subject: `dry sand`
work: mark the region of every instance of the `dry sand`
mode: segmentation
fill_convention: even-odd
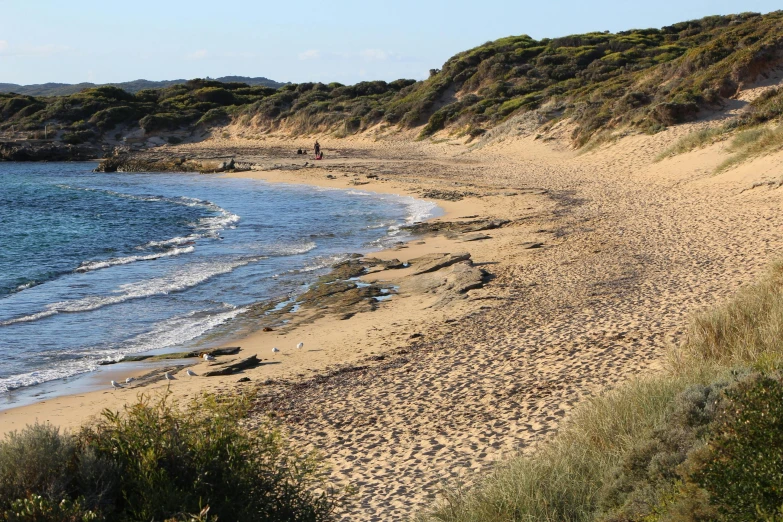
[[[274,410],[297,444],[318,449],[332,466],[333,480],[357,487],[356,497],[344,514],[344,520],[405,520],[430,504],[442,485],[474,480],[505,456],[528,450],[552,433],[579,400],[633,376],[660,370],[666,346],[682,337],[690,314],[730,296],[740,285],[751,282],[782,250],[781,192],[774,188],[782,175],[783,153],[769,156],[716,176],[711,171],[724,157],[723,143],[655,164],[652,158],[690,128],[682,126],[654,136],[631,136],[587,154],[577,154],[558,140],[509,137],[473,148],[452,142],[414,142],[403,138],[338,140],[336,152],[324,138],[327,159],[314,168],[282,171],[279,166],[305,163],[302,158],[275,155],[268,150],[296,150],[305,140],[242,139],[218,140],[176,149],[206,155],[228,154],[256,163],[261,170],[240,174],[276,181],[352,187],[413,195],[458,192],[468,196],[458,201],[439,201],[448,212],[443,221],[475,216],[511,220],[507,226],[486,232],[492,238],[466,243],[463,237],[429,237],[378,256],[406,261],[430,252],[471,252],[473,262],[491,275],[486,286],[456,297],[418,291],[411,269],[369,274],[368,279],[385,279],[401,286],[400,295],[346,321],[328,315],[291,331],[259,332],[231,342],[274,362],[246,372],[252,383],[236,384],[237,377],[177,379],[170,386],[177,397],[191,397],[203,389],[229,391],[261,384],[258,417]],[[17,428],[37,418],[73,428],[104,407],[117,408],[135,397],[138,388],[65,397],[0,413],[0,432]],[[146,392],[167,386],[161,382],[142,388]],[[283,350],[273,357],[270,346]]]

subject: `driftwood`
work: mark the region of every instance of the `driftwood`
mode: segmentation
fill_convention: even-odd
[[[256,355],[252,355],[246,358],[241,359],[236,362],[227,365],[221,369],[208,371],[201,374],[205,377],[230,375],[238,371],[251,368],[258,366],[261,362]]]

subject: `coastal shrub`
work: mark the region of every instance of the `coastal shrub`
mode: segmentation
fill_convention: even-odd
[[[66,143],[75,145],[83,143],[91,140],[97,136],[92,130],[79,130],[74,132],[66,133],[62,136],[62,141]]]
[[[300,454],[290,449],[276,429],[271,425],[249,430],[242,426],[250,402],[243,399],[220,399],[208,395],[181,407],[165,395],[156,401],[142,395],[137,403],[127,406],[123,412],[104,411],[100,420],[84,427],[75,435],[63,434],[49,425],[33,425],[0,441],[0,521],[43,522],[95,520],[135,521],[140,520],[169,520],[296,521],[319,522],[333,519],[338,499],[325,482],[320,461],[313,454]]]
[[[779,378],[759,375],[743,381],[727,392],[722,414],[713,429],[713,436],[699,456],[690,477],[706,490],[721,514],[728,520],[747,520],[770,519],[782,513],[780,509],[783,505],[783,385]]]
[[[12,432],[0,446],[0,502],[0,510],[10,507],[10,502],[17,499],[25,498],[29,492],[33,492],[50,501],[59,501],[72,491],[75,473],[74,462],[77,451],[77,442],[72,436],[61,434],[57,428],[47,424],[35,424],[19,432]]]
[[[209,110],[201,117],[197,123],[197,125],[201,125],[208,126],[213,124],[222,123],[226,123],[230,118],[225,108],[215,108]]]
[[[696,451],[704,446],[714,430],[713,424],[722,403],[722,394],[730,382],[720,379],[712,384],[691,386],[673,400],[671,415],[646,438],[642,439],[626,453],[599,496],[599,511],[595,518],[603,522],[617,522],[635,520],[644,520],[655,515],[680,510],[715,515],[716,509],[711,505],[708,493],[689,481],[682,464]],[[675,507],[686,499],[688,504]]]

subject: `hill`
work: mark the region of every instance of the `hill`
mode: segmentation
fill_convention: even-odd
[[[162,81],[152,81],[141,79],[132,81],[119,83],[97,84],[85,82],[76,84],[56,83],[50,83],[27,85],[21,85],[9,83],[0,83],[0,93],[14,93],[31,96],[65,96],[77,93],[83,90],[103,86],[111,86],[120,88],[131,93],[135,93],[145,89],[158,89],[186,83],[185,79]],[[253,86],[261,86],[278,88],[286,84],[261,77],[226,76],[214,80],[225,83],[238,82]]]
[[[780,63],[783,49],[783,10],[763,15],[755,13],[708,17],[656,29],[639,29],[615,33],[599,32],[538,40],[525,35],[503,38],[455,55],[439,69],[433,69],[428,80],[370,81],[352,85],[313,83],[288,84],[275,88],[231,81],[234,77],[211,80],[193,80],[152,90],[137,82],[135,94],[118,86],[93,87],[67,96],[48,97],[0,94],[0,131],[41,132],[46,125],[61,131],[56,135],[69,142],[100,141],[116,126],[141,128],[146,133],[187,132],[230,123],[293,134],[319,132],[338,136],[361,132],[378,125],[418,130],[421,138],[446,130],[453,136],[477,137],[513,116],[528,113],[537,127],[566,119],[573,123],[572,139],[577,147],[620,128],[649,133],[696,118],[700,113],[719,109],[747,86],[773,72]],[[741,110],[731,123],[736,127],[750,126],[779,117],[783,109],[783,90],[774,90]]]

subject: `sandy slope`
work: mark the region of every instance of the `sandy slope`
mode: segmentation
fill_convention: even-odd
[[[430,503],[443,483],[474,479],[502,457],[528,449],[554,431],[576,401],[628,377],[660,368],[665,347],[683,334],[688,315],[731,294],[740,285],[752,281],[782,248],[781,192],[766,185],[749,190],[755,183],[780,179],[783,154],[767,157],[715,177],[710,172],[722,160],[721,144],[656,164],[651,159],[689,128],[684,126],[653,136],[633,136],[580,156],[557,141],[511,138],[471,148],[449,142],[414,142],[402,139],[337,141],[338,150],[324,139],[328,159],[314,168],[292,171],[268,170],[276,165],[302,163],[301,158],[281,158],[268,150],[295,150],[304,140],[229,140],[179,147],[180,151],[208,155],[231,155],[258,163],[260,171],[244,174],[279,181],[345,186],[358,180],[361,189],[417,194],[433,189],[470,193],[463,201],[444,203],[451,219],[475,215],[512,220],[509,226],[488,232],[492,239],[474,242],[438,237],[381,255],[407,260],[428,252],[465,250],[493,277],[487,286],[445,303],[436,295],[404,291],[407,273],[371,275],[401,284],[401,295],[382,305],[377,312],[359,314],[345,322],[328,316],[293,332],[259,332],[237,341],[247,353],[268,355],[271,345],[290,347],[304,339],[305,351],[284,350],[277,362],[249,372],[253,382],[272,380],[260,388],[259,417],[274,409],[298,445],[319,449],[331,464],[334,479],[357,487],[355,502],[345,511],[344,520],[404,520]],[[103,406],[117,408],[135,396],[135,389],[63,398],[0,414],[0,432],[39,418],[74,427]],[[179,379],[171,387],[179,397],[191,396],[201,389],[236,390],[235,377],[212,381]],[[530,241],[543,243],[543,248],[528,249]],[[162,382],[145,389],[161,389]]]

